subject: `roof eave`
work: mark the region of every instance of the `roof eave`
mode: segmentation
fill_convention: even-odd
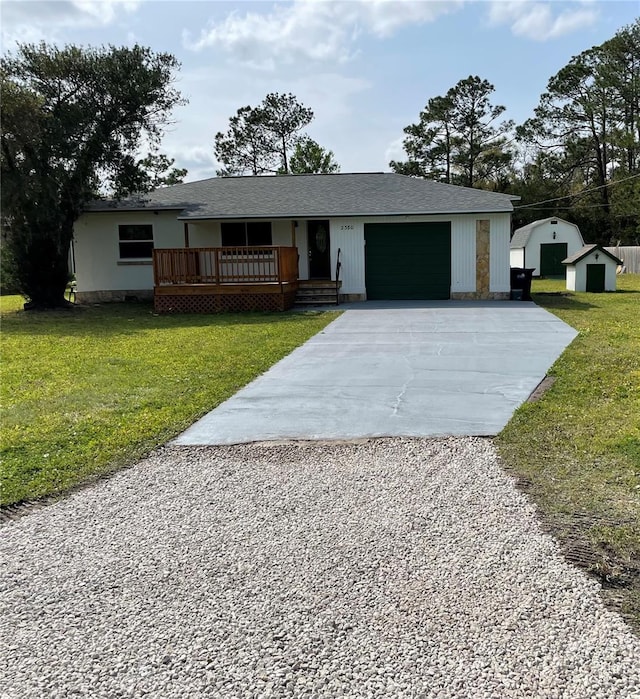
[[[453,211],[449,210],[435,211],[412,211],[390,212],[352,212],[348,213],[326,212],[308,212],[250,215],[228,214],[204,215],[179,215],[176,219],[191,221],[251,219],[296,219],[319,218],[358,218],[381,217],[420,216],[442,216],[488,214],[509,214],[513,213],[512,209],[492,209],[488,210],[475,210]]]
[[[561,264],[566,265],[574,265],[578,262],[587,257],[592,253],[601,253],[608,257],[618,265],[623,265],[624,262],[601,246],[596,245],[576,257],[569,257],[562,261]]]
[[[156,211],[176,211],[180,212],[184,211],[184,206],[150,205],[144,206],[121,206],[99,207],[92,207],[83,209],[82,213],[108,213],[131,212]]]

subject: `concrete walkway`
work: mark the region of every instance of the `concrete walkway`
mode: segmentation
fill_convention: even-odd
[[[347,439],[388,436],[496,435],[544,377],[548,369],[577,334],[575,330],[551,314],[531,303],[501,302],[446,302],[386,302],[350,304],[338,319],[179,436],[176,445],[215,445],[286,439]]]

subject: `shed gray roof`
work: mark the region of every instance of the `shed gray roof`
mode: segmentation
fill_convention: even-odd
[[[511,249],[518,248],[525,248],[534,229],[551,221],[561,221],[578,229],[577,225],[558,217],[548,217],[548,218],[537,220],[515,230],[511,240],[510,247]]]
[[[624,262],[601,246],[596,244],[590,244],[585,246],[572,255],[563,260],[561,264],[572,265],[596,250],[611,258],[617,265],[622,265]]]
[[[140,197],[121,200],[96,201],[87,207],[87,211],[176,210],[181,212],[177,218],[186,220],[244,218],[293,218],[386,215],[475,213],[512,212],[514,196],[434,182],[391,173],[353,173],[324,175],[287,175],[279,176],[214,178],[162,188]]]

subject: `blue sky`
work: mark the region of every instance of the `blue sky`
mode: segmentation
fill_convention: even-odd
[[[228,118],[246,104],[257,105],[268,92],[291,92],[317,115],[306,131],[323,146],[332,150],[343,172],[387,171],[390,158],[402,159],[402,127],[415,121],[429,98],[443,94],[459,80],[473,74],[489,80],[496,88],[492,102],[506,106],[504,117],[520,123],[530,116],[550,77],[578,53],[605,40],[640,15],[640,0],[573,1],[465,0],[294,0],[290,2],[247,2],[152,0],[0,1],[3,54],[20,41],[41,41],[87,45],[140,43],[175,55],[182,65],[177,84],[190,104],[175,111],[175,121],[163,140],[162,151],[176,159],[176,165],[189,169],[189,180],[213,176],[217,166],[213,153],[214,134],[227,128]]]

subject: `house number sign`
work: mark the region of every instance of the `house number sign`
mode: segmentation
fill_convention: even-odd
[[[356,227],[352,224],[346,224],[340,226],[340,230],[354,230],[355,228]]]

